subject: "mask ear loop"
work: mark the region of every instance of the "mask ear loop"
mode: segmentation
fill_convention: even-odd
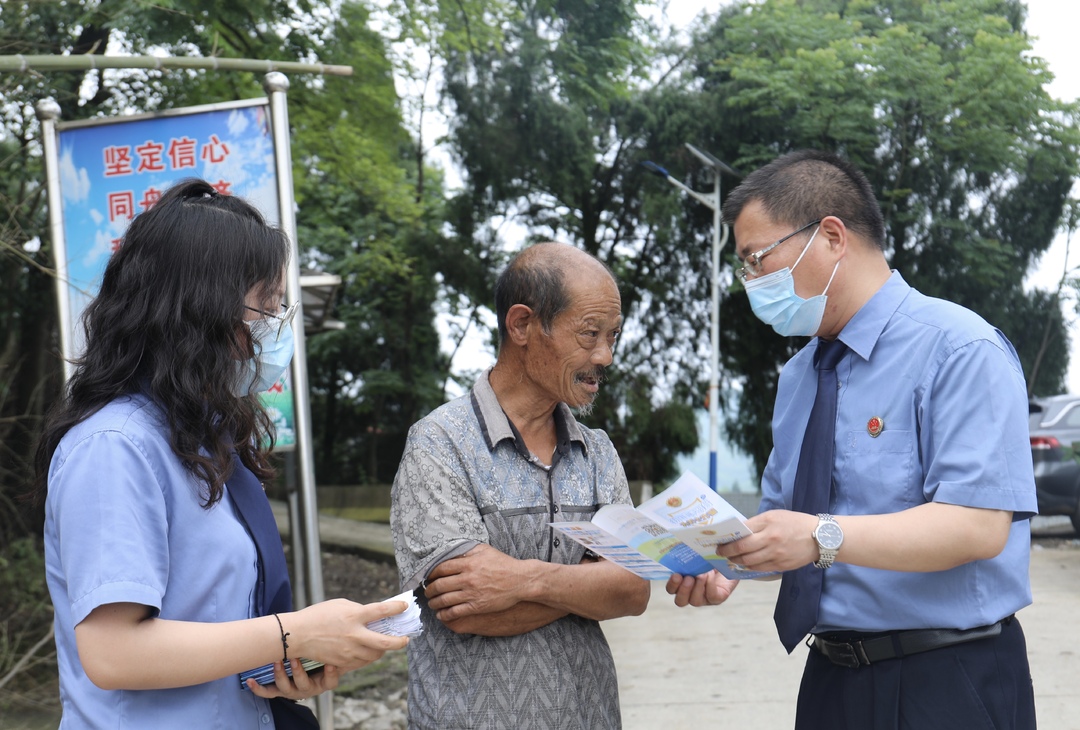
[[[790,267],[790,271],[793,272],[807,252],[814,241],[816,236],[820,229],[819,225],[815,230],[807,244],[802,251],[794,264]]]
[[[824,292],[823,290],[822,295],[826,294],[834,278],[839,266],[840,262],[839,260],[834,267],[834,269],[826,286]]]
[[[819,225],[815,230],[807,244],[804,248],[800,255],[790,269],[793,272],[811,246],[815,239],[820,229]],[[838,261],[822,294],[822,296],[826,294],[838,270],[840,261]]]

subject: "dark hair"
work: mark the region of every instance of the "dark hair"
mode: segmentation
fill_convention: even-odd
[[[589,257],[601,265],[615,281],[615,276],[608,266],[590,254],[565,244],[548,242],[531,246],[518,253],[510,262],[498,278],[495,285],[495,299],[500,345],[508,338],[506,318],[510,308],[516,304],[523,304],[529,307],[538,318],[545,333],[549,334],[556,318],[571,305],[565,284],[567,268],[575,265],[571,255],[579,253]]]
[[[832,153],[815,150],[800,150],[780,157],[750,174],[728,195],[723,207],[724,220],[732,225],[747,204],[755,200],[762,203],[765,212],[772,221],[797,227],[828,216],[839,217],[846,226],[882,250],[885,246],[885,232],[882,212],[869,182],[864,174],[849,162]]]
[[[170,446],[187,469],[210,486],[204,504],[208,507],[221,499],[225,480],[231,475],[233,450],[261,480],[273,476],[266,442],[273,438],[273,425],[256,396],[233,394],[239,361],[253,353],[251,333],[243,323],[245,296],[254,288],[269,299],[281,280],[291,249],[285,233],[267,224],[258,210],[240,198],[220,194],[204,180],[190,179],[175,183],[158,201],[131,222],[118,249],[107,264],[99,293],[82,314],[86,350],[77,360],[65,397],[49,415],[35,455],[37,500],[44,499],[49,463],[60,440],[70,429],[118,397],[142,391],[164,412],[170,431]]]

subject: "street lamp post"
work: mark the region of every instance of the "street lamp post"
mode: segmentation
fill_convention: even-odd
[[[714,187],[711,194],[697,192],[669,174],[667,170],[653,162],[647,161],[642,164],[646,169],[663,178],[695,199],[709,207],[713,212],[712,256],[711,269],[711,317],[710,336],[711,352],[710,361],[711,367],[708,400],[710,424],[709,449],[709,486],[713,491],[717,491],[717,453],[719,438],[718,415],[719,391],[719,366],[720,254],[729,236],[729,227],[721,221],[721,174],[726,173],[735,177],[742,177],[736,171],[712,155],[686,143],[687,149],[713,171]]]

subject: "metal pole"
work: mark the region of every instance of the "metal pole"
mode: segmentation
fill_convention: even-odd
[[[295,557],[305,561],[309,604],[321,602],[325,598],[322,569],[312,444],[303,312],[302,307],[293,320],[296,345],[291,365],[291,381],[295,408],[296,450],[300,483],[301,522],[304,530],[305,555]],[[296,233],[286,92],[290,86],[287,77],[278,71],[264,76],[264,87],[269,96],[277,175],[280,224],[293,244],[288,273],[286,297],[289,304],[301,301],[299,269],[299,251]],[[323,730],[333,730],[332,692],[327,692],[315,697],[316,711]]]
[[[711,293],[711,368],[709,390],[710,446],[709,487],[714,492],[718,491],[717,452],[719,439],[718,418],[719,384],[719,323],[720,297],[719,282],[721,241],[720,237],[721,225],[721,171],[714,167],[713,171],[715,184],[714,191],[715,200],[713,204],[714,224],[712,244]]]
[[[35,111],[42,128],[42,140],[44,157],[50,234],[56,272],[55,282],[57,299],[61,355],[63,362],[62,374],[65,382],[70,379],[73,369],[71,359],[76,355],[73,351],[73,331],[67,261],[66,242],[63,226],[63,211],[59,169],[56,124],[61,112],[59,104],[54,99],[43,99],[36,104]]]
[[[727,241],[729,232],[728,226],[722,223],[721,186],[721,175],[723,171],[736,177],[742,177],[738,173],[714,156],[686,143],[686,148],[714,171],[714,188],[711,197],[695,191],[670,175],[667,170],[651,161],[640,163],[651,172],[665,178],[670,183],[713,210],[714,223],[712,239],[710,355],[711,367],[708,395],[708,406],[710,423],[709,452],[709,486],[713,491],[717,491],[717,452],[719,440],[718,412],[719,400],[719,366],[720,254]]]
[[[352,66],[347,66],[251,59],[182,56],[178,57],[143,56],[121,56],[90,54],[62,55],[0,55],[0,72],[22,73],[60,71],[80,71],[100,69],[187,69],[221,71],[280,72],[347,76],[353,73]]]
[[[300,496],[297,486],[297,462],[295,450],[285,451],[285,475],[290,543],[293,558],[292,563],[292,576],[293,602],[296,607],[307,604],[307,585],[305,556],[307,552],[304,547],[304,531],[300,518]]]

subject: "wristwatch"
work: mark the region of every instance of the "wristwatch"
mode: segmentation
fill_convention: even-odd
[[[840,526],[830,514],[818,513],[819,523],[811,534],[819,548],[819,559],[814,562],[815,567],[826,569],[832,565],[843,542],[844,535]]]

